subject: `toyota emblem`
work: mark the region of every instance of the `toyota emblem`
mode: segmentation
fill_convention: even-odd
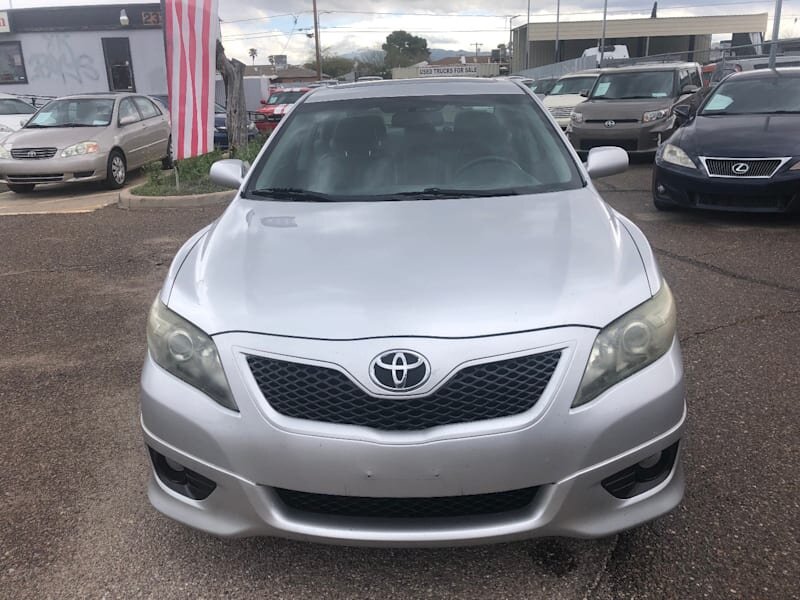
[[[751,167],[746,163],[741,162],[733,165],[732,168],[734,174],[739,175],[744,175],[748,173]]]
[[[614,120],[606,120],[604,124],[606,128],[611,128],[615,127],[616,123]]]
[[[379,355],[373,359],[370,365],[370,376],[374,383],[384,389],[397,392],[402,391],[408,391],[418,388],[426,382],[430,375],[430,365],[425,357],[413,351],[407,350],[390,350]]]
[[[27,157],[30,158],[36,158],[37,156],[37,152],[34,150],[30,150],[29,152],[28,150]]]

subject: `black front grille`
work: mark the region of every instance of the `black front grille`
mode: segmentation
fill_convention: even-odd
[[[61,182],[63,179],[63,174],[31,174],[27,175],[7,175],[6,178],[8,182],[13,184],[17,183],[21,184],[32,183],[50,183]]]
[[[634,152],[638,150],[638,140],[634,139],[583,139],[581,142],[581,150],[588,151],[596,147],[611,146],[619,147],[629,152]]]
[[[561,351],[557,350],[468,367],[458,372],[440,389],[425,397],[409,397],[377,398],[366,393],[342,373],[334,369],[249,355],[247,361],[264,397],[277,412],[290,417],[331,423],[363,426],[383,430],[419,430],[442,425],[472,422],[520,414],[532,408],[542,395],[559,361]]]
[[[705,160],[707,170],[711,176],[751,178],[756,177],[772,177],[780,166],[782,161],[778,159],[748,159],[744,160],[730,159],[715,159],[709,158]]]
[[[275,491],[284,504],[293,510],[334,516],[384,518],[394,519],[456,517],[497,514],[523,509],[532,503],[538,490],[537,486],[523,489],[488,494],[417,498],[417,497],[398,498],[358,497],[308,493],[276,488]]]
[[[56,154],[57,148],[15,148],[11,150],[11,154],[14,159],[28,159],[32,160],[53,158],[52,157]]]
[[[271,114],[266,116],[266,121],[271,122],[279,122],[283,117],[282,113],[277,115],[275,114]]]
[[[762,210],[766,211],[777,210],[785,210],[792,202],[794,196],[786,195],[761,196],[745,195],[721,194],[694,194],[695,204],[698,207]]]

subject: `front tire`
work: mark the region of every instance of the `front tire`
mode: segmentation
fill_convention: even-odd
[[[125,158],[123,154],[120,150],[113,150],[110,154],[108,159],[107,168],[106,185],[111,189],[118,189],[123,187],[127,179],[127,166]]]
[[[33,191],[35,187],[35,184],[7,184],[8,189],[13,192],[18,193],[28,193]]]

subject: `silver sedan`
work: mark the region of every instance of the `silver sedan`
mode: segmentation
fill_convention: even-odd
[[[590,180],[624,170],[628,156],[619,148],[594,149],[585,167],[529,88],[512,80],[434,79],[362,83],[315,89],[293,106],[247,173],[241,161],[223,161],[212,166],[212,179],[240,190],[221,218],[189,239],[177,255],[148,318],[148,349],[141,381],[141,424],[151,464],[149,499],[166,516],[220,536],[268,535],[331,543],[404,546],[488,543],[542,536],[598,537],[642,524],[675,508],[684,496],[684,478],[679,458],[686,414],[674,300],[641,230],[603,202]]]
[[[150,162],[161,160],[167,167],[170,161],[170,129],[168,117],[164,110],[147,97],[133,94],[75,95],[53,100],[36,112],[19,131],[12,133],[0,143],[0,179],[14,192],[30,192],[37,184],[103,181],[112,189],[122,187],[127,179],[128,172]]]

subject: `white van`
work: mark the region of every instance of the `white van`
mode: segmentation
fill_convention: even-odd
[[[609,61],[624,59],[629,59],[629,53],[626,45],[607,45],[603,47],[604,52],[603,53],[604,60]],[[597,61],[597,65],[600,66],[601,46],[587,48],[583,53],[583,57],[595,56]]]

